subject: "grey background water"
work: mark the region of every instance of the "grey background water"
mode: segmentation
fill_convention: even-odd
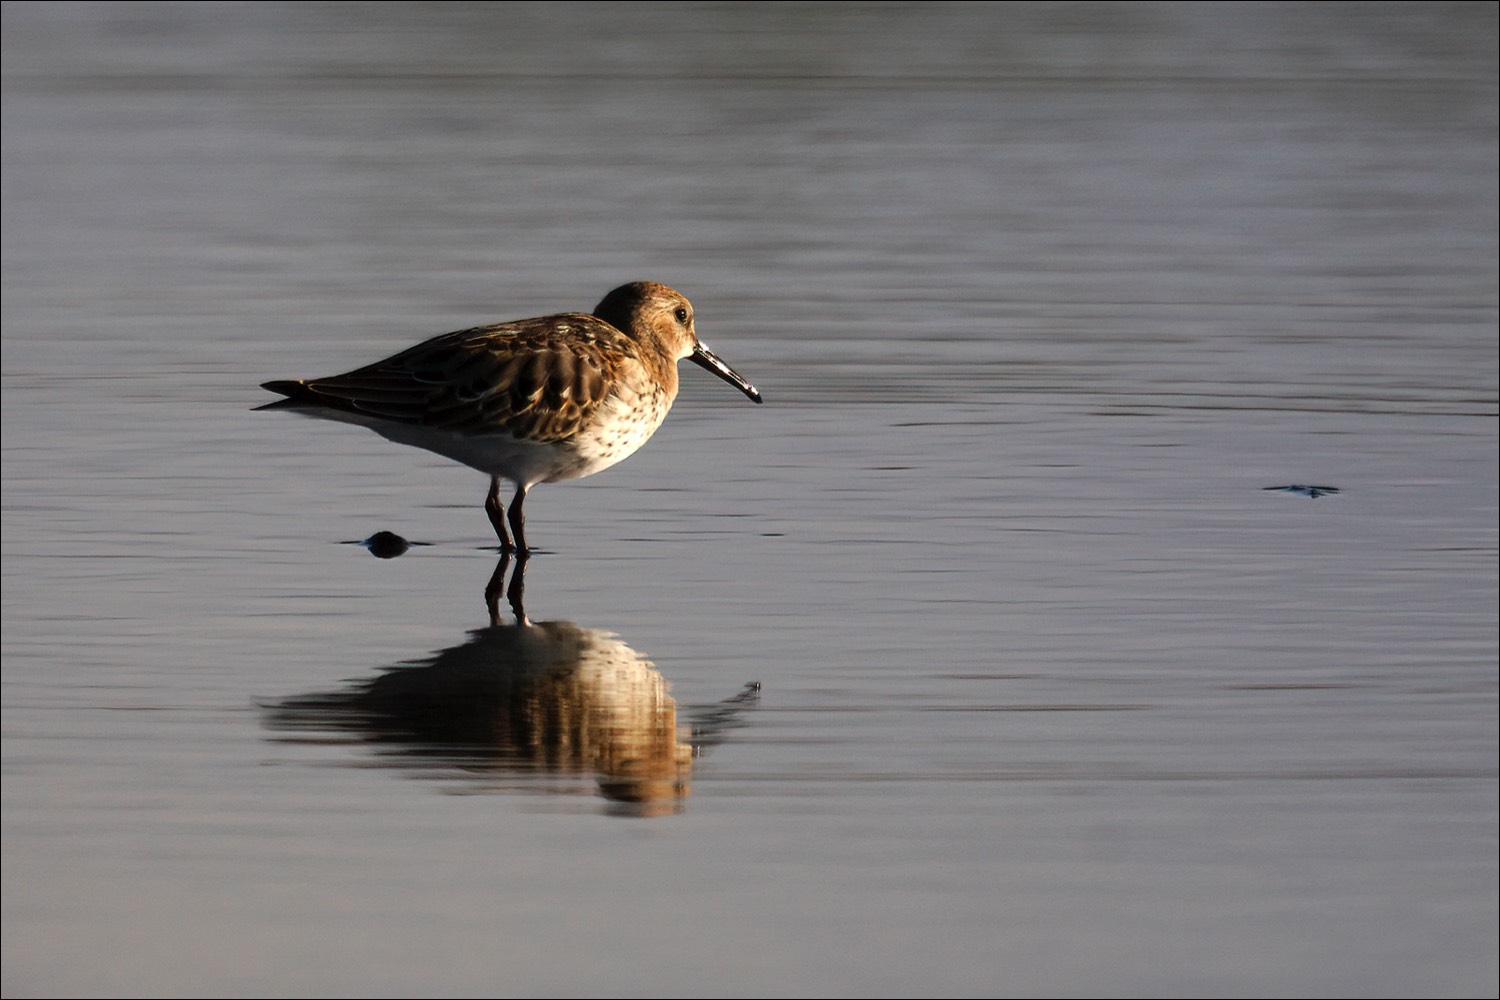
[[[3,234],[3,986],[6,995],[1496,995],[1497,716],[1496,5],[5,4]],[[496,563],[477,474],[354,428],[254,412],[263,379],[337,372],[451,328],[589,306],[616,283],[663,280],[692,297],[704,339],[765,391],[761,408],[687,365],[677,409],[646,449],[603,476],[534,493],[524,609],[537,626],[488,625],[483,592]],[[428,544],[387,562],[343,542],[385,529]],[[1340,487],[1318,500],[1262,489],[1290,483]]]

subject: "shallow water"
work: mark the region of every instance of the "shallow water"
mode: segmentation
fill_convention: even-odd
[[[1496,986],[1497,594],[1496,16],[1494,5],[773,7],[401,6],[5,5],[4,14],[3,978],[5,995],[1493,995]],[[487,588],[497,567],[478,474],[352,428],[259,412],[261,380],[342,370],[451,328],[591,305],[616,283],[666,281],[693,298],[703,338],[766,394],[761,408],[687,365],[676,410],[647,448],[602,476],[533,493],[523,614]],[[351,543],[383,529],[422,544],[386,561]],[[1295,483],[1339,488],[1321,499],[1265,489]]]

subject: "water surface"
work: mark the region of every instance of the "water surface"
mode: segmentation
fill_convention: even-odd
[[[454,6],[5,5],[3,236],[4,988],[6,995],[1493,995],[1496,987],[1496,17],[1494,5],[1094,6]],[[647,448],[602,476],[533,493],[523,612],[487,590],[498,567],[478,474],[358,429],[260,412],[259,381],[343,370],[451,328],[593,305],[611,286],[644,277],[690,295],[706,342],[765,392],[760,408],[688,366],[677,408]],[[349,542],[384,530],[422,544],[386,561]],[[1266,486],[1336,486],[1316,500]]]

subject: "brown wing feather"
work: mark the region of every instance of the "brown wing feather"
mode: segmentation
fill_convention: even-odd
[[[618,331],[592,316],[571,314],[465,330],[443,335],[369,366],[340,375],[297,382],[269,382],[266,387],[290,396],[297,403],[308,403],[471,435],[502,431],[544,443],[574,434],[606,397],[613,374],[610,358],[622,351],[633,358],[636,347]]]

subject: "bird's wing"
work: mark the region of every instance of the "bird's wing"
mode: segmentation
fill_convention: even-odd
[[[622,350],[631,358],[635,349],[621,333],[591,316],[571,314],[470,329],[443,335],[369,366],[340,375],[300,381],[266,383],[265,387],[288,396],[294,405],[315,405],[464,434],[507,433],[542,443],[568,437],[607,398],[613,374],[611,366]]]

